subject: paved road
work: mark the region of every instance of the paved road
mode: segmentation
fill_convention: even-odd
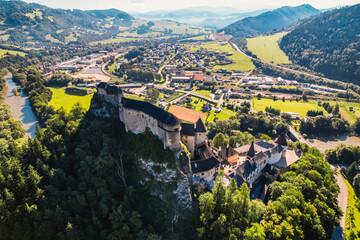
[[[312,144],[308,141],[298,132],[290,125],[289,126],[289,130],[290,132],[299,142],[304,143],[310,146],[311,148],[312,146]]]
[[[345,239],[344,233],[345,227],[346,212],[348,197],[348,192],[346,184],[340,173],[338,171],[338,174],[336,176],[336,180],[340,188],[340,192],[338,198],[338,204],[342,211],[343,211],[343,215],[340,220],[340,225],[334,229],[333,233],[332,240],[341,240]],[[333,165],[332,168],[334,168]]]
[[[111,62],[109,61],[105,63],[101,66],[101,71],[107,76],[114,79],[118,79],[120,78],[110,73],[106,70],[105,71],[105,66],[109,64]],[[127,52],[123,53],[122,53],[115,56],[115,59],[119,58],[126,54]]]

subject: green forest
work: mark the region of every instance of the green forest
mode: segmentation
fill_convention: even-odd
[[[97,115],[98,109],[104,109],[116,116],[116,109],[100,101],[95,94],[88,113],[77,104],[68,114],[64,109],[55,110],[47,105],[52,95],[44,84],[44,79],[33,66],[13,71],[15,79],[21,84],[28,93],[36,114],[45,128],[37,128],[36,137],[22,142],[15,141],[25,133],[10,124],[4,124],[3,128],[10,133],[5,147],[1,148],[0,160],[1,164],[0,172],[1,186],[0,239],[196,239],[305,239],[309,236],[315,236],[319,239],[327,239],[338,222],[341,214],[336,202],[338,188],[334,181],[334,174],[317,150],[305,148],[307,152],[297,164],[270,186],[270,195],[266,204],[249,200],[248,187],[244,184],[239,190],[233,185],[226,189],[222,184],[220,173],[214,190],[198,195],[194,193],[189,195],[189,182],[183,174],[189,171],[189,157],[186,149],[177,160],[171,151],[163,149],[162,143],[149,132],[139,135],[125,132],[125,128],[118,119],[103,119]],[[264,133],[272,135],[286,131],[286,125],[274,119],[243,114],[234,119],[218,121],[209,125],[209,137],[214,136],[220,132],[226,133],[239,141],[234,144],[248,143],[252,136],[247,133],[243,135],[238,132],[251,129],[253,134]]]
[[[283,37],[280,44],[280,48],[287,54],[292,62],[308,68],[316,72],[322,73],[327,77],[343,81],[359,84],[358,80],[360,76],[360,69],[358,52],[360,48],[359,32],[360,26],[360,4],[352,6],[344,7],[333,11],[329,11],[311,18],[300,24],[288,34]]]

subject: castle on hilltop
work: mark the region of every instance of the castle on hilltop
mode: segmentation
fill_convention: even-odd
[[[178,154],[181,150],[181,121],[172,114],[148,102],[135,100],[127,98],[125,98],[121,87],[120,87],[102,82],[97,85],[97,95],[103,100],[111,104],[119,109],[119,119],[124,123],[126,131],[130,131],[136,134],[144,133],[147,128],[163,142],[164,148],[168,148]]]
[[[288,150],[286,136],[282,133],[273,144],[263,141],[259,141],[237,148],[233,148],[229,146],[222,148],[215,148],[207,139],[207,128],[200,117],[195,123],[188,123],[182,122],[171,113],[148,102],[130,99],[125,97],[120,86],[111,85],[103,82],[97,85],[97,94],[101,100],[114,106],[118,109],[119,115],[119,119],[124,123],[126,131],[128,131],[138,134],[145,132],[147,128],[162,141],[165,149],[168,148],[176,154],[181,152],[183,143],[190,153],[191,157],[190,165],[192,181],[197,186],[206,186],[213,187],[215,178],[220,170],[223,170],[228,179],[234,178],[239,188],[244,183],[248,184],[252,198],[258,198],[263,199],[266,193],[269,184],[278,176],[281,171],[285,171],[291,164],[297,161],[301,157],[293,150]]]

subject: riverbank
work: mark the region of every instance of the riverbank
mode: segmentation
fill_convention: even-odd
[[[26,131],[26,137],[35,138],[35,131],[36,125],[40,125],[34,113],[31,108],[30,102],[28,98],[27,94],[24,93],[22,88],[19,96],[14,95],[13,89],[19,88],[13,80],[10,72],[5,78],[6,82],[6,86],[4,88],[2,95],[5,101],[9,106],[12,112],[14,118],[21,121],[23,127]]]

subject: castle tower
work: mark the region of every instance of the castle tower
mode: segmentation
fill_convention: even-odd
[[[277,139],[275,142],[276,143],[281,146],[281,147],[283,150],[281,154],[281,157],[284,158],[286,157],[286,153],[288,145],[287,146],[286,135],[282,133]]]
[[[251,159],[255,156],[256,152],[255,151],[254,141],[252,141],[251,145],[248,152],[247,151],[246,159],[250,160]]]

